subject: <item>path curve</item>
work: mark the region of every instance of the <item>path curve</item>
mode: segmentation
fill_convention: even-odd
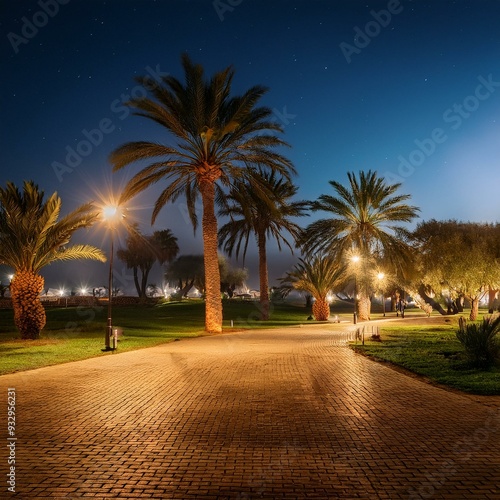
[[[16,388],[16,493],[7,492],[7,483],[0,485],[0,498],[75,498],[248,499],[297,499],[306,498],[329,499],[500,499],[500,398],[463,395],[438,388],[355,354],[342,342],[342,332],[331,328],[303,328],[251,331],[187,339],[156,347],[19,373],[0,377],[2,400],[6,402],[8,388]],[[4,444],[0,458],[2,477],[6,478],[8,449]],[[2,425],[2,441],[7,443],[6,425]]]

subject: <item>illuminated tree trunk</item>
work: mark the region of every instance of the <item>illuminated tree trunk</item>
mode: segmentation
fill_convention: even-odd
[[[421,285],[418,290],[419,293],[426,303],[432,306],[433,309],[438,311],[441,315],[446,315],[447,313],[441,305],[430,296],[426,293],[425,285]]]
[[[491,315],[494,311],[494,303],[496,298],[499,291],[498,289],[494,289],[491,287],[489,287],[488,294],[488,311]]]
[[[469,298],[471,305],[471,310],[469,320],[474,321],[478,318],[479,300],[476,298]]]
[[[218,258],[218,245],[217,222],[214,209],[215,201],[215,187],[214,182],[206,181],[200,181],[200,189],[203,205],[202,227],[204,250],[205,286],[205,330],[210,333],[220,333],[222,330],[222,303],[220,289],[220,274]]]
[[[394,294],[391,297],[391,312],[396,312],[399,302],[400,298],[400,294],[399,290],[395,290]]]
[[[267,260],[266,247],[266,241],[265,234],[258,234],[259,271],[260,293],[261,319],[265,321],[269,320],[269,293]]]
[[[357,315],[359,321],[370,321],[371,301],[369,297],[365,295],[360,295],[356,302]]]
[[[313,304],[312,309],[313,315],[317,321],[325,321],[329,319],[330,313],[330,308],[329,304],[326,300],[317,298]]]
[[[41,331],[45,325],[46,321],[45,311],[39,299],[39,295],[43,289],[44,283],[43,277],[30,271],[16,271],[11,283],[10,288],[14,313],[14,321],[17,328],[21,334],[21,339],[30,340],[39,339]]]

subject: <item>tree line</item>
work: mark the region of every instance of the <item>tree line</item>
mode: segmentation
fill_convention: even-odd
[[[283,127],[272,118],[272,109],[257,105],[268,90],[257,84],[238,96],[230,93],[235,71],[231,66],[206,79],[203,67],[183,54],[184,82],[168,74],[156,80],[149,76],[136,79],[150,94],[126,102],[136,116],[153,121],[165,130],[165,140],[157,143],[142,140],[126,143],[111,153],[110,162],[115,172],[140,162],[142,167],[125,186],[119,200],[122,205],[158,182],[163,188],[153,207],[151,219],[152,225],[165,205],[183,196],[195,231],[199,223],[195,203],[201,197],[205,310],[205,330],[214,333],[222,331],[221,269],[219,251],[245,257],[249,242],[255,240],[258,248],[261,311],[263,321],[269,318],[269,283],[266,248],[269,239],[275,239],[280,249],[285,246],[301,255],[297,265],[281,279],[282,290],[305,290],[315,297],[314,314],[317,319],[327,319],[329,312],[327,293],[351,289],[359,320],[369,320],[372,296],[379,291],[404,290],[418,300],[422,308],[442,306],[436,298],[446,296],[452,313],[465,299],[471,303],[471,320],[477,316],[477,305],[483,294],[500,289],[499,226],[455,221],[422,221],[413,232],[405,227],[418,217],[419,208],[408,203],[411,195],[400,193],[401,184],[389,184],[374,171],[349,172],[347,184],[333,179],[328,183],[334,192],[320,195],[316,201],[294,200],[299,188],[292,182],[297,170],[284,153],[289,144],[281,138]],[[100,219],[100,208],[90,202],[59,220],[61,201],[56,192],[45,201],[43,192],[32,182],[26,181],[22,192],[11,183],[0,189],[0,262],[15,269],[11,290],[16,325],[23,338],[37,338],[45,323],[45,315],[37,297],[44,286],[39,271],[53,261],[86,258],[106,260],[101,250],[87,245],[68,246],[72,234],[80,228],[89,227]],[[125,248],[120,249],[119,256],[134,272],[134,282],[139,296],[145,291],[149,271],[155,261],[172,262],[179,250],[175,236],[167,229],[145,236],[132,227]],[[296,220],[310,213],[320,213],[325,215],[303,228]],[[219,227],[220,217],[228,221]]]

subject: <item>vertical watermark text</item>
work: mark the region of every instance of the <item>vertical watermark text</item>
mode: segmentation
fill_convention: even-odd
[[[16,392],[15,388],[7,388],[7,444],[8,452],[7,463],[8,467],[7,478],[7,490],[12,493],[15,493],[16,483],[16,443],[17,439],[16,434]]]

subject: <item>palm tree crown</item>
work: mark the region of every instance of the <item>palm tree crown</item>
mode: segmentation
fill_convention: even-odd
[[[197,197],[201,195],[203,208],[202,225],[204,250],[206,289],[206,330],[210,332],[220,332],[222,323],[222,310],[217,249],[217,221],[215,211],[215,199],[224,197],[226,189],[236,180],[245,179],[257,163],[272,171],[276,171],[288,179],[295,171],[290,161],[275,150],[287,144],[275,135],[283,130],[280,125],[270,119],[272,113],[269,108],[255,106],[268,89],[255,85],[240,96],[231,96],[231,85],[234,73],[231,67],[217,73],[209,80],[205,81],[203,67],[193,64],[187,55],[183,55],[182,62],[185,75],[185,84],[171,76],[163,76],[161,82],[155,82],[147,77],[137,80],[150,90],[151,97],[132,99],[128,104],[136,110],[135,114],[152,120],[165,128],[177,141],[174,146],[149,142],[133,142],[123,145],[112,153],[111,158],[115,171],[139,160],[146,160],[149,164],[132,177],[125,189],[121,200],[127,200],[158,181],[165,181],[166,185],[155,203],[152,214],[152,222],[167,202],[174,201],[181,195],[185,195],[189,215],[195,229],[198,223],[195,207]]]
[[[44,202],[44,193],[31,181],[25,181],[22,194],[13,183],[8,182],[5,189],[0,187],[0,263],[10,266],[16,271],[29,271],[37,274],[44,266],[57,261],[80,259],[93,259],[103,261],[107,260],[101,250],[89,245],[79,245],[67,246],[73,233],[78,229],[89,227],[98,220],[99,214],[93,204],[89,203],[83,205],[59,220],[62,202],[57,193],[53,194]]]
[[[231,217],[230,221],[219,229],[219,240],[224,249],[231,257],[233,250],[238,258],[241,251],[245,259],[251,233],[263,239],[263,243],[270,238],[276,239],[280,252],[282,243],[293,251],[293,246],[283,234],[283,230],[290,234],[294,240],[298,238],[301,230],[299,225],[294,222],[292,218],[304,216],[308,203],[304,201],[291,201],[299,189],[290,180],[277,176],[275,172],[265,172],[260,169],[251,173],[251,177],[244,182],[235,184],[226,199],[218,215]]]
[[[411,196],[395,194],[402,184],[388,184],[373,171],[366,172],[360,171],[358,180],[354,173],[348,173],[349,189],[336,181],[329,181],[337,196],[323,194],[312,205],[313,211],[324,211],[332,215],[332,218],[318,220],[308,226],[303,236],[303,241],[309,251],[336,252],[345,255],[353,252],[365,256],[376,254],[387,259],[397,267],[403,265],[410,249],[406,242],[410,233],[398,223],[410,222],[417,216],[419,208],[405,203]]]
[[[283,132],[282,126],[270,119],[272,112],[268,107],[254,107],[268,89],[261,86],[254,86],[240,96],[231,97],[230,93],[234,72],[231,66],[214,75],[209,81],[205,81],[203,67],[194,64],[185,53],[182,60],[185,77],[185,85],[172,76],[164,76],[161,83],[152,81],[150,77],[137,78],[138,82],[151,90],[152,97],[137,98],[128,102],[129,106],[136,109],[135,114],[152,120],[164,127],[178,140],[176,146],[142,141],[127,143],[113,152],[110,158],[115,171],[138,160],[154,160],[151,164],[136,174],[126,186],[122,199],[130,198],[158,181],[167,180],[167,185],[157,200],[152,215],[152,223],[168,201],[175,201],[181,194],[186,196],[189,212],[193,225],[197,225],[195,206],[196,197],[205,183],[215,184],[217,195],[224,195],[223,187],[230,186],[234,179],[240,179],[246,176],[248,167],[253,168],[257,163],[288,178],[295,170],[288,159],[276,152],[275,148],[289,145],[271,132]]]
[[[281,278],[281,288],[286,292],[293,290],[298,290],[306,292],[312,295],[315,300],[313,307],[313,313],[317,320],[324,321],[328,319],[330,311],[327,295],[344,283],[346,275],[346,267],[336,256],[329,254],[323,255],[317,254],[313,257],[305,259],[299,259],[299,263],[295,265],[294,269]]]

